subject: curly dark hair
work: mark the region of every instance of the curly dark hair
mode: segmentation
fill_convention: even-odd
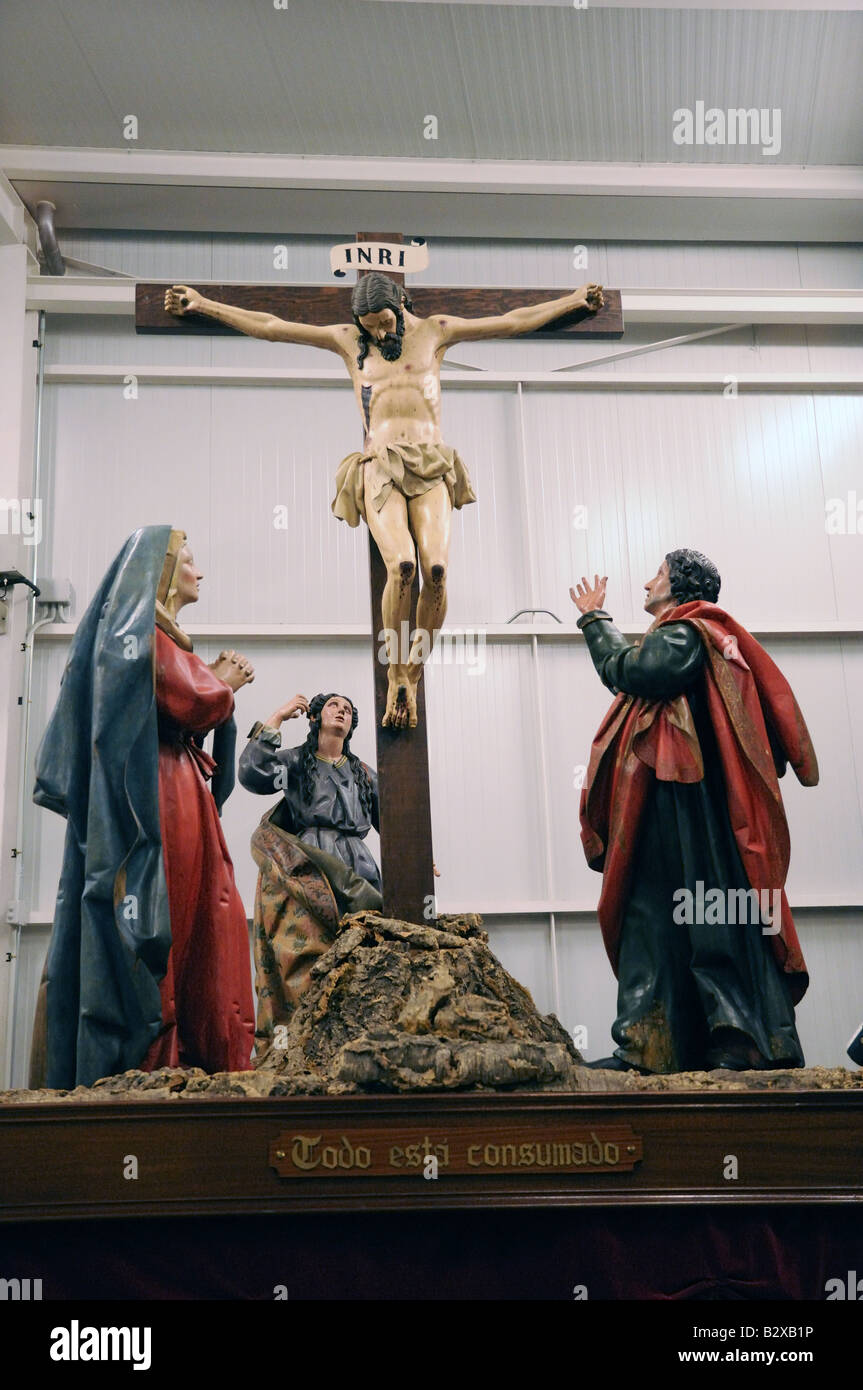
[[[373,808],[373,789],[366,767],[357,756],[350,751],[350,740],[358,722],[358,713],[353,701],[348,696],[339,696],[338,692],[316,694],[309,703],[309,713],[310,729],[302,749],[301,765],[302,771],[302,792],[304,801],[310,803],[313,796],[318,767],[316,756],[321,723],[321,712],[328,701],[333,698],[347,698],[352,708],[351,728],[343,743],[343,754],[347,757],[359,791],[361,806],[371,821]]]
[[[404,332],[403,305],[410,311],[413,307],[412,302],[404,289],[383,273],[375,271],[362,276],[354,286],[351,298],[352,315],[360,334],[360,345],[357,361],[358,370],[362,368],[372,340],[359,321],[362,316],[373,313],[379,313],[386,309],[392,309],[396,318],[397,330],[395,335],[386,335],[390,338],[401,338]]]
[[[665,557],[668,564],[671,594],[678,606],[698,599],[715,603],[720,592],[721,580],[718,570],[711,560],[698,551],[686,548],[681,548],[668,553]]]

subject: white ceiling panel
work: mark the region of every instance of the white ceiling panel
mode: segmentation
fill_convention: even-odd
[[[227,0],[49,0],[4,0],[0,12],[0,141],[15,144],[124,148],[123,119],[138,116],[138,149],[583,161],[764,162],[760,147],[676,145],[671,138],[676,107],[780,109],[783,142],[772,162],[847,164],[863,162],[860,79],[863,68],[863,15],[858,11],[728,10],[410,3],[406,0],[289,0],[288,8]],[[437,140],[423,136],[428,114],[438,119]]]
[[[645,88],[641,112],[645,160],[659,162],[802,164],[809,162],[810,117],[817,83],[816,55],[820,52],[827,15],[819,14],[700,11],[643,11],[638,17],[642,30]],[[676,144],[673,137],[675,111],[684,107],[695,113],[699,101],[705,114],[711,109],[722,111],[725,118],[730,108],[769,112],[767,132],[772,138],[775,124],[774,110],[779,112],[779,153],[764,156],[761,144]],[[826,163],[857,163],[860,159],[860,131],[844,144],[836,143]],[[847,16],[848,28],[853,29],[854,16]]]
[[[844,162],[863,164],[863,12],[851,16],[825,15],[823,41],[817,54],[813,54],[813,63],[818,76],[810,121],[811,132],[806,161],[817,165],[827,151],[841,151],[841,162],[834,153],[829,153],[829,163]]]
[[[265,0],[0,0],[0,145],[0,166],[31,211],[42,197],[56,203],[58,228],[326,233],[387,224],[429,235],[705,240],[859,241],[863,232],[861,195],[840,183],[863,168],[863,0],[851,8],[784,3],[671,6],[602,4],[422,3],[417,0],[288,0],[284,10]],[[770,114],[756,143],[675,143],[675,111],[753,110]],[[558,170],[554,187],[441,187],[441,170],[466,169]],[[275,173],[239,178],[224,164],[220,174],[141,173],[149,152],[163,159],[276,161]],[[644,185],[568,187],[569,170],[627,171]],[[71,158],[81,150],[93,168],[57,172],[38,158],[52,148]],[[705,196],[699,178],[728,173],[728,196]],[[417,175],[406,189],[393,173],[396,160],[412,161]],[[319,162],[338,159],[351,175],[334,185]],[[688,181],[668,198],[662,172]],[[124,120],[137,117],[137,141],[124,140]],[[809,187],[817,165],[826,176],[826,192]],[[279,170],[289,156],[309,177]],[[123,166],[102,178],[106,154]],[[13,147],[32,153],[32,162],[14,158]],[[778,176],[792,180],[787,193],[775,184]],[[436,119],[435,139],[427,139],[429,117]]]

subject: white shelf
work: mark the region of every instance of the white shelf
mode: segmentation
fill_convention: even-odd
[[[267,641],[275,638],[291,641],[326,641],[330,640],[371,641],[371,629],[361,624],[304,625],[290,624],[235,625],[207,624],[189,624],[184,629],[190,637],[216,641]],[[583,641],[583,634],[574,625],[564,624],[516,622],[447,628],[442,629],[443,642],[452,641],[462,636],[474,637],[482,634],[488,641],[517,641],[535,638],[553,641]],[[751,632],[759,641],[773,637],[812,639],[824,637],[839,638],[854,638],[863,634],[863,620],[834,620],[822,621],[816,628],[802,627],[791,622],[776,622],[752,628]],[[77,629],[77,623],[47,624],[36,633],[36,641],[55,640],[71,640]],[[634,637],[643,635],[645,628],[622,623],[617,625],[624,635]]]
[[[503,917],[534,918],[544,922],[552,913],[557,917],[576,917],[596,922],[597,904],[588,905],[574,900],[547,901],[539,900],[504,903],[481,900],[450,904],[438,894],[437,904],[439,915],[461,915],[473,913],[481,915],[485,921]],[[846,913],[863,912],[863,901],[821,900],[808,896],[790,901],[791,913],[837,912]],[[29,913],[26,926],[51,927],[52,917],[37,911]],[[597,901],[599,896],[600,878],[597,874]]]
[[[732,379],[738,392],[803,392],[830,393],[863,392],[863,376],[858,372],[718,372],[617,373],[571,364],[554,371],[539,372],[448,369],[445,364],[440,381],[448,389],[512,389],[519,386],[568,391],[579,390],[623,391],[712,391],[722,395]],[[139,386],[191,386],[230,385],[249,387],[289,386],[294,387],[329,386],[353,390],[345,370],[326,367],[313,368],[165,365],[102,365],[56,364],[45,368],[45,383],[52,385],[123,385],[131,376]]]

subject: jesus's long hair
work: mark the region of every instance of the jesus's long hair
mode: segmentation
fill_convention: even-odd
[[[321,713],[328,700],[335,698],[349,699],[352,709],[351,728],[343,743],[343,753],[348,759],[359,793],[361,805],[368,818],[372,820],[373,798],[373,788],[366,768],[357,756],[350,751],[350,740],[358,722],[358,713],[351,697],[339,696],[336,691],[326,694],[320,693],[314,696],[309,704],[310,730],[302,747],[301,768],[303,800],[310,804],[313,797],[318,765],[316,757],[321,723]]]
[[[359,321],[362,316],[390,309],[394,312],[397,326],[396,334],[386,337],[402,339],[404,332],[403,306],[412,311],[412,302],[404,288],[380,272],[370,272],[359,279],[353,289],[351,301],[352,316],[359,331],[359,351],[357,359],[357,369],[361,370],[373,340]]]

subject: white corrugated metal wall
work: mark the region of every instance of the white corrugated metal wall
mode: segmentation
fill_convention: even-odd
[[[479,501],[454,519],[449,627],[501,626],[521,607],[550,608],[570,631],[521,625],[488,638],[483,669],[440,660],[428,672],[434,839],[440,909],[484,911],[495,950],[545,1010],[557,1007],[566,1026],[589,1028],[588,1057],[607,1052],[616,991],[593,914],[601,880],[585,866],[578,837],[578,772],[608,701],[577,635],[567,587],[584,572],[610,574],[608,606],[624,627],[642,629],[641,587],[668,548],[688,543],[712,555],[724,576],[723,603],[764,642],[789,677],[810,723],[823,774],[816,791],[784,781],[794,849],[789,892],[814,981],[798,1015],[808,1061],[841,1065],[847,1038],[863,1013],[863,813],[863,747],[858,712],[863,702],[863,535],[827,535],[824,500],[863,489],[863,397],[791,390],[728,396],[722,383],[735,373],[849,370],[863,361],[862,330],[758,327],[620,362],[621,389],[589,389],[580,371],[569,386],[516,382],[518,372],[550,371],[622,345],[506,342],[457,346],[452,360],[513,374],[511,383],[444,387],[444,436],[466,459]],[[296,386],[140,385],[136,400],[121,385],[50,381],[65,366],[271,366],[338,367],[337,359],[302,348],[237,339],[135,337],[130,319],[51,317],[48,322],[45,419],[46,537],[41,572],[72,578],[77,619],[114,552],[136,526],[163,521],[187,528],[206,576],[200,603],[183,617],[212,629],[195,647],[208,660],[227,639],[254,658],[258,678],[237,697],[240,734],[293,692],[340,688],[356,698],[361,714],[355,750],[373,761],[372,688],[368,657],[366,536],[333,520],[329,508],[336,464],[361,438],[348,380]],[[588,277],[626,287],[850,287],[863,279],[858,248],[607,245],[590,247]],[[67,237],[66,253],[140,276],[181,280],[272,280],[272,239],[112,236]],[[53,906],[64,828],[58,818],[32,807],[28,825],[30,919],[20,961],[14,1084],[23,1084],[32,1009]],[[572,284],[579,277],[564,245],[442,243],[434,245],[427,283]],[[248,837],[266,805],[238,788],[225,810],[225,831],[249,915],[255,886]],[[34,723],[38,738],[55,697],[69,637],[49,634],[37,646]],[[324,280],[329,240],[290,241],[290,281]],[[716,374],[714,390],[626,389],[625,378],[643,372]],[[642,325],[626,334],[625,346],[679,334]],[[287,532],[273,528],[273,507],[285,504],[295,521]],[[254,632],[272,624],[313,629],[302,636]]]

